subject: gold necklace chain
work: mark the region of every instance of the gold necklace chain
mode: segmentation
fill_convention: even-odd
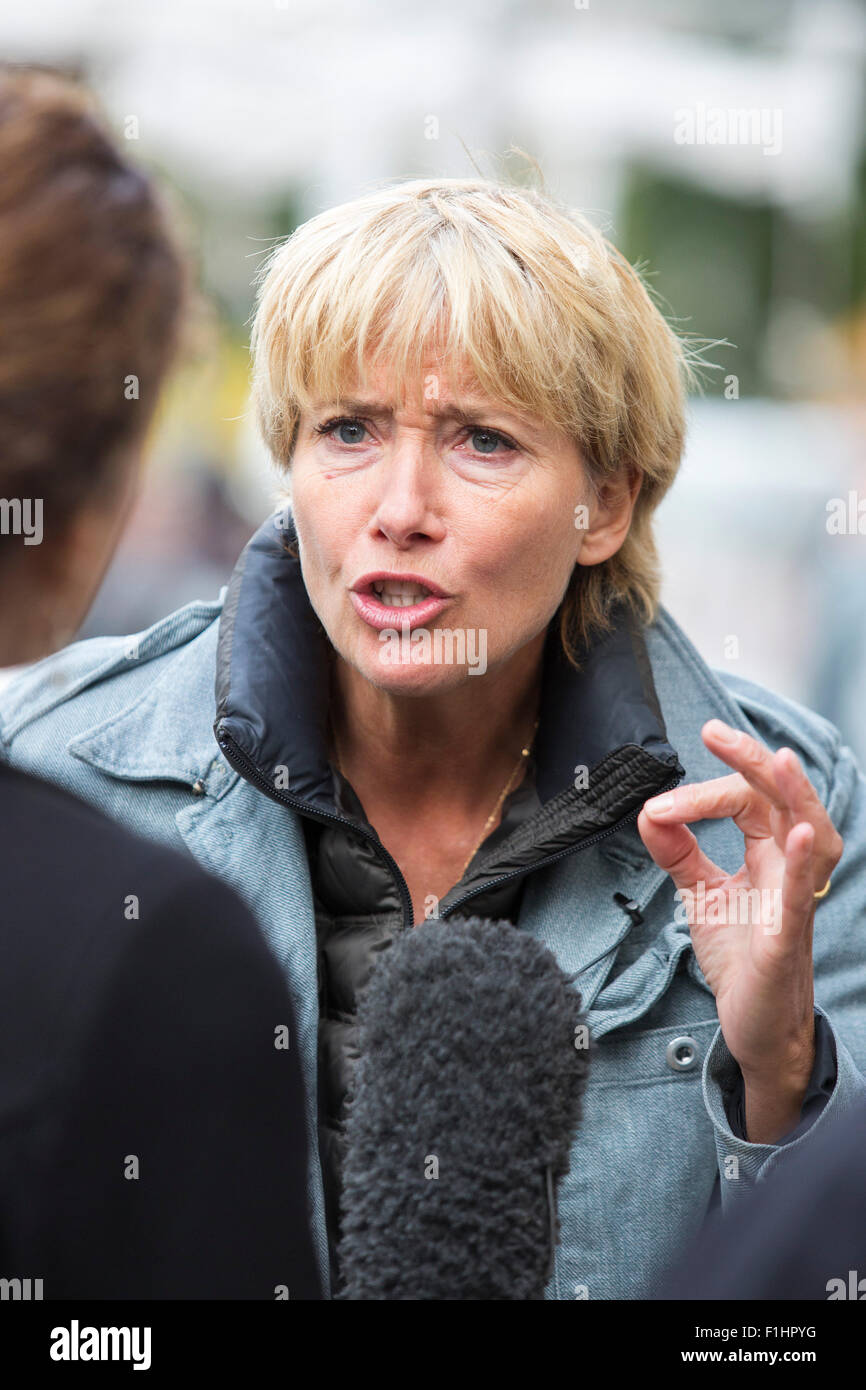
[[[533,732],[528,744],[522,750],[516,764],[498,797],[496,803],[485,824],[478,841],[470,853],[461,870],[457,881],[461,881],[469,865],[486,837],[498,814],[502,805],[525,761],[529,757],[540,722],[540,716],[535,721]],[[331,733],[338,771],[344,776],[335,728],[331,724]]]
[[[487,820],[478,841],[465,862],[461,870],[458,881],[462,880],[468,867],[487,835],[495,820],[506,797],[511,789],[515,779],[529,756],[539,724],[541,718],[537,718],[535,722],[532,735],[529,742],[522,750],[516,765],[498,798],[493,810]]]

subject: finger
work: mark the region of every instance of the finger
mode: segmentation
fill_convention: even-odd
[[[726,875],[701,849],[694,834],[683,825],[665,825],[657,823],[642,810],[638,817],[637,826],[643,842],[655,863],[670,875],[677,889],[693,889],[698,882],[703,881],[709,888],[725,880]]]
[[[790,808],[801,819],[812,821],[814,816],[821,813],[826,814],[826,808],[808,778],[797,754],[789,746],[777,749],[773,757],[773,769],[776,781]]]
[[[821,867],[825,877],[839,861],[844,847],[843,839],[834,826],[826,807],[808,778],[800,760],[793,749],[785,747],[775,751],[774,764],[778,784],[787,798],[793,817],[798,821],[810,823],[815,828],[816,838],[814,852],[816,868]]]
[[[773,753],[764,745],[741,730],[736,729],[719,719],[712,719],[703,726],[701,731],[704,742],[713,753],[745,778],[751,786],[764,795],[778,809],[784,811],[789,809],[787,801],[778,783],[773,765]]]
[[[810,930],[814,908],[815,876],[814,865],[815,831],[809,823],[801,822],[794,826],[787,837],[785,848],[785,865],[782,884],[782,905],[781,922],[777,925],[785,945],[799,945],[804,933]]]
[[[744,833],[770,835],[769,804],[738,772],[727,776],[700,783],[682,785],[665,794],[652,798],[645,803],[644,809],[654,821],[666,824],[695,822],[704,819],[732,818]]]

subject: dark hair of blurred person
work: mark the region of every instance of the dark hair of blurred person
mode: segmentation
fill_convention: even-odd
[[[170,233],[166,207],[149,177],[126,162],[100,120],[92,98],[81,88],[47,71],[2,67],[0,77],[0,493],[6,499],[43,499],[43,541],[26,546],[11,531],[0,537],[0,577],[6,599],[0,636],[0,665],[39,657],[73,636],[112,555],[135,490],[141,446],[179,342],[190,285],[185,263]]]
[[[233,892],[174,849],[131,835],[62,788],[0,765],[0,859],[4,883],[0,1004],[0,1274],[11,1280],[42,1279],[45,1298],[307,1298],[320,1296],[306,1215],[307,1129],[295,1047],[276,1048],[275,1032],[294,1029],[286,981],[249,911]],[[85,91],[56,73],[0,67],[0,494],[4,508],[0,541],[0,665],[26,663],[47,654],[76,631],[110,560],[133,498],[144,439],[180,340],[189,287],[185,261],[154,183],[125,160]],[[23,533],[39,502],[42,524]]]

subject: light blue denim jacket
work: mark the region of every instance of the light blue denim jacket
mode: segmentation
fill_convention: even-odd
[[[819,1118],[787,1144],[750,1143],[731,1132],[722,1091],[737,1069],[721,1035],[712,995],[695,961],[687,926],[680,922],[672,882],[650,859],[633,825],[532,875],[527,885],[518,925],[548,945],[583,995],[594,1043],[590,1080],[569,1173],[559,1192],[560,1238],[548,1299],[646,1297],[683,1242],[701,1225],[719,1174],[722,1204],[728,1208],[866,1091],[866,783],[837,730],[824,719],[739,677],[710,669],[665,609],[644,633],[667,734],[691,782],[729,772],[704,748],[699,729],[715,715],[777,747],[793,746],[846,843],[829,895],[817,905],[814,936],[816,1010],[828,1019],[836,1049],[838,1078]],[[216,603],[190,603],[139,635],[81,641],[28,669],[0,692],[0,749],[7,762],[58,782],[140,833],[187,851],[245,896],[286,972],[295,1002],[297,1039],[306,1079],[310,1143],[309,1206],[322,1277],[328,1278],[322,1178],[316,1143],[317,995],[315,922],[303,831],[298,814],[264,796],[226,763],[213,735],[216,646],[224,592]],[[704,851],[731,873],[742,863],[743,839],[731,821],[705,821],[694,828]],[[639,950],[609,984],[610,967],[630,927],[613,894],[625,890],[643,915]],[[146,895],[147,885],[130,884],[130,892]]]

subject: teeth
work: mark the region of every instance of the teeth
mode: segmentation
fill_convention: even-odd
[[[414,605],[428,596],[430,591],[424,587],[413,583],[387,580],[389,581],[374,581],[372,586],[375,593],[386,606],[399,607],[406,607]]]

